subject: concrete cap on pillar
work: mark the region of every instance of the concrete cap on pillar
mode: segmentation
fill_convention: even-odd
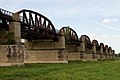
[[[20,18],[18,17],[20,17],[18,13],[13,13],[13,21],[20,21]]]

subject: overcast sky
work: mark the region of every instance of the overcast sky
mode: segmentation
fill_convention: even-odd
[[[115,48],[116,53],[120,52],[120,28],[119,30],[120,24],[120,0],[0,0],[0,7],[7,10],[12,12],[16,12],[22,9],[29,9],[40,13],[44,15],[50,19],[54,25],[56,29],[59,29],[64,26],[69,26],[74,29],[77,33],[79,37],[84,34],[89,36],[91,40],[96,39],[97,39],[99,43],[102,42],[106,45],[111,46],[114,50]]]

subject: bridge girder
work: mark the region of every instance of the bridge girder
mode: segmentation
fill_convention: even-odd
[[[0,28],[7,30],[9,30],[9,24],[12,20],[13,22],[12,15],[13,13],[6,10],[0,8]]]
[[[58,37],[56,32],[55,29],[55,28],[51,21],[46,17],[41,14],[38,13],[30,10],[23,9],[23,10],[16,12],[20,15],[21,27],[22,37],[26,39],[30,39],[34,40],[38,39],[36,40],[41,39],[51,39],[55,41],[58,41]]]

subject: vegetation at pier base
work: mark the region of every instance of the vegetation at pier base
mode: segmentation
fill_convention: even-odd
[[[66,29],[65,38],[65,43],[68,45],[72,44],[70,42],[70,31],[69,27],[70,29],[69,25]]]
[[[14,37],[14,33],[12,32],[7,31],[3,29],[0,29],[0,45],[13,44],[15,43]]]
[[[120,73],[119,75],[120,69],[120,59],[116,59],[114,60],[109,60],[93,61],[88,61],[84,62],[80,61],[71,61],[67,64],[26,64],[25,66],[11,67],[0,67],[0,80],[119,80],[120,78]]]

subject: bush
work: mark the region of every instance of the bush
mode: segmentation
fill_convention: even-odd
[[[13,44],[15,43],[14,37],[14,33],[12,32],[7,31],[3,29],[1,29],[0,32],[0,45]]]

